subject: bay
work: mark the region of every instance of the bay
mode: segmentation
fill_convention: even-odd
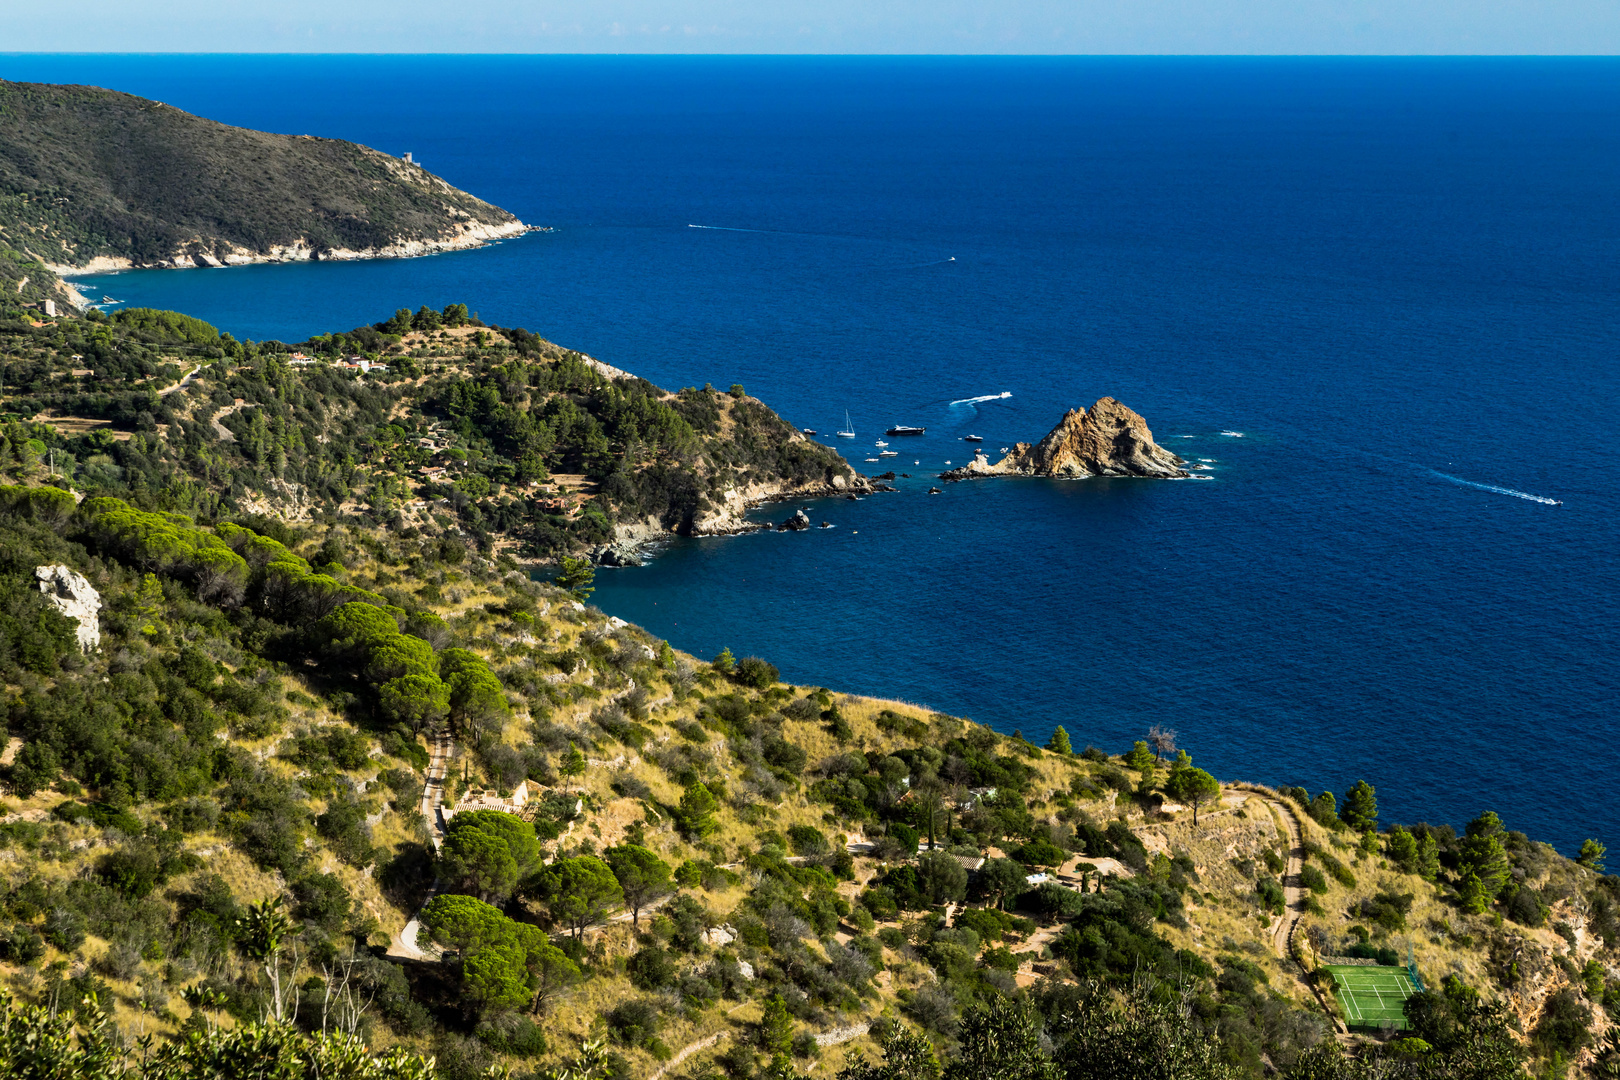
[[[0,56],[4,76],[108,84],[233,124],[352,139],[418,159],[447,179],[554,231],[478,251],[401,261],[126,273],[89,280],[90,293],[190,312],[242,337],[293,339],[381,319],[397,307],[466,301],[488,321],[527,327],[669,387],[740,382],[797,424],[828,432],[852,416],[854,463],[889,424],[927,425],[895,467],[912,474],[894,495],[810,505],[834,529],[677,542],[647,568],[601,572],[598,603],[699,654],[762,654],[795,681],[912,700],[1041,740],[1060,722],[1075,741],[1121,751],[1155,722],[1178,729],[1197,762],[1219,775],[1343,791],[1358,777],[1376,784],[1386,819],[1464,822],[1485,808],[1570,852],[1586,837],[1620,838],[1620,815],[1599,794],[1620,779],[1616,727],[1619,504],[1609,453],[1618,410],[1620,63],[1610,60]],[[1000,481],[927,488],[973,432],[991,449],[1041,436],[1062,414],[1109,394],[1142,412],[1163,444],[1212,466],[1207,482]]]

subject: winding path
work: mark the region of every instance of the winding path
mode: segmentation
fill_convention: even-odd
[[[455,744],[446,728],[435,733],[420,806],[435,852],[442,846],[444,835],[444,821],[439,811],[444,797],[444,785],[450,760],[454,755]],[[420,909],[393,938],[387,952],[388,956],[422,960],[431,958],[416,943],[420,925]],[[439,885],[436,879],[424,899],[424,904],[436,894]]]
[[[256,407],[256,403],[244,403],[224,407],[214,412],[210,418],[210,423],[216,437],[225,442],[237,442],[235,435],[220,422],[223,418],[241,409]]]
[[[1265,799],[1267,805],[1284,820],[1288,833],[1290,845],[1283,878],[1285,909],[1269,930],[1275,952],[1285,966],[1291,961],[1302,982],[1317,1000],[1340,1040],[1348,1039],[1348,1029],[1340,1022],[1320,987],[1310,980],[1303,964],[1293,955],[1293,939],[1298,930],[1305,908],[1306,893],[1302,881],[1304,850],[1301,825],[1295,810],[1285,802],[1274,799],[1267,795]]]
[[[1266,804],[1283,819],[1289,835],[1289,850],[1282,880],[1285,903],[1284,912],[1276,918],[1269,931],[1275,952],[1279,958],[1286,961],[1291,959],[1290,942],[1304,912],[1304,892],[1301,881],[1304,853],[1301,826],[1293,810],[1281,802],[1268,799]]]
[[[158,391],[158,396],[163,397],[174,393],[182,389],[189,384],[200,371],[203,364],[199,364],[177,382]]]
[[[436,851],[443,845],[445,823],[440,811],[444,797],[444,785],[450,761],[455,751],[455,745],[448,729],[441,728],[435,734],[425,778],[421,809],[431,840]]]

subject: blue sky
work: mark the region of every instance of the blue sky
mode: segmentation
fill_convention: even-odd
[[[1176,54],[1614,54],[1620,51],[1620,2],[1613,0],[1055,0],[455,0],[80,0],[67,15],[6,19],[5,51],[226,52],[386,52]]]

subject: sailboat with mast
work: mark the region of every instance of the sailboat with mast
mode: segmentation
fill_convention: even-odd
[[[835,433],[838,438],[855,438],[856,434],[853,430],[849,415],[846,409],[846,423],[844,429]]]

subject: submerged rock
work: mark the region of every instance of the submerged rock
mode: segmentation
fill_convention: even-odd
[[[99,594],[90,584],[86,578],[65,565],[57,564],[36,567],[36,574],[41,592],[65,616],[78,622],[77,639],[82,651],[89,652],[99,647],[99,609],[101,605]]]
[[[1016,443],[1001,461],[992,464],[981,449],[968,465],[941,474],[941,479],[956,480],[980,476],[1011,475],[1052,477],[1127,476],[1186,479],[1190,474],[1181,467],[1186,461],[1156,444],[1142,416],[1110,397],[1103,397],[1089,410],[1071,409],[1053,430],[1037,444]]]

